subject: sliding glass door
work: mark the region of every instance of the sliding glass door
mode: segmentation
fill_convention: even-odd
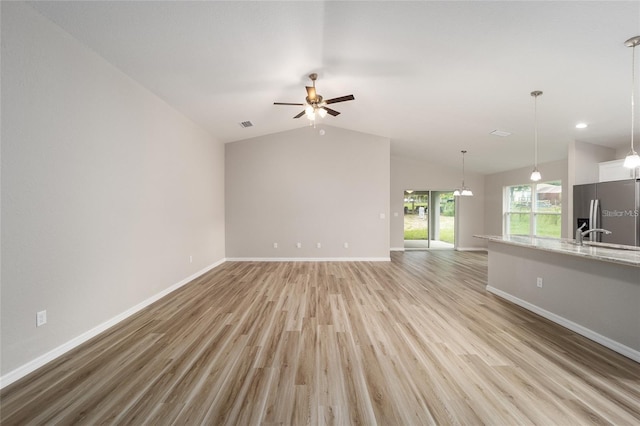
[[[452,191],[414,190],[404,190],[404,247],[409,250],[432,249],[454,249],[455,202]]]

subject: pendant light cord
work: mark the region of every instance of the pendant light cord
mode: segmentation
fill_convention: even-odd
[[[537,168],[538,154],[538,142],[537,121],[537,94],[534,98],[534,168],[538,169]]]
[[[464,190],[466,189],[465,182],[465,154],[467,153],[466,149],[461,151],[462,155],[462,190]]]
[[[635,153],[634,146],[634,140],[635,104],[634,98],[635,90],[635,43],[632,48],[632,80],[631,103],[631,154]]]

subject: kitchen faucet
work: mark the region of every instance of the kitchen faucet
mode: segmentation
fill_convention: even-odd
[[[601,232],[605,234],[611,234],[612,232],[608,230],[600,228],[595,228],[584,231],[581,230],[586,226],[586,223],[584,223],[577,229],[576,230],[575,237],[575,241],[577,245],[583,246],[584,245],[583,238],[584,237],[591,233],[596,232]]]

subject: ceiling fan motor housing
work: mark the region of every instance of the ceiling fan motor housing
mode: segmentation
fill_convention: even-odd
[[[324,104],[322,101],[323,99],[321,95],[315,95],[317,96],[313,99],[309,99],[311,98],[308,96],[305,98],[307,103],[312,106],[317,107],[324,106]]]

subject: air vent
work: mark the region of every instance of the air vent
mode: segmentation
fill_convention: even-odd
[[[505,137],[511,135],[511,133],[506,131],[499,130],[495,130],[491,132],[491,134],[496,136]]]
[[[242,128],[246,128],[254,126],[252,125],[254,124],[250,121],[242,121],[244,122],[240,122],[239,124]]]

